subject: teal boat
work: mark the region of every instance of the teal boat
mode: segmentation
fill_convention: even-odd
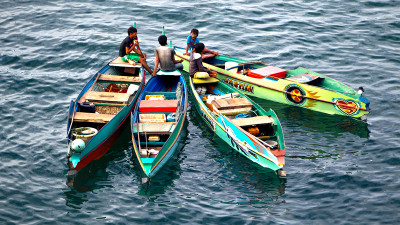
[[[190,82],[190,88],[196,108],[204,122],[223,140],[230,146],[245,157],[263,167],[276,171],[281,175],[284,175],[283,167],[285,163],[284,157],[285,155],[285,149],[284,138],[280,122],[278,118],[272,109],[266,111],[245,95],[216,78],[202,79],[189,78]]]
[[[188,98],[186,84],[184,78],[179,71],[171,72],[165,72],[159,71],[156,76],[150,79],[141,93],[134,111],[131,117],[131,125],[133,148],[144,175],[141,182],[145,183],[151,178],[155,176],[174,154],[178,146],[180,137],[186,117]]]
[[[102,157],[111,147],[117,140],[121,133],[128,124],[129,117],[134,107],[139,94],[144,86],[144,71],[141,64],[132,65],[124,62],[118,57],[101,69],[98,73],[94,74],[78,96],[76,100],[72,100],[70,104],[68,119],[67,138],[67,154],[69,170],[68,175],[72,176],[91,162]]]
[[[209,69],[217,72],[217,78],[241,92],[249,96],[255,97],[290,105],[301,107],[320,112],[333,115],[339,115],[366,120],[367,115],[370,111],[369,107],[370,103],[367,98],[363,97],[364,88],[360,87],[357,91],[346,85],[329,77],[301,67],[294,70],[287,70],[263,64],[263,62],[252,62],[227,56],[220,55],[215,57],[207,58],[203,60],[203,65]],[[184,70],[188,72],[189,64],[189,56],[183,55],[185,50],[181,48],[175,47],[177,57],[184,60]]]

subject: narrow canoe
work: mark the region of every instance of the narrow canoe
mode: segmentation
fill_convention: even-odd
[[[208,126],[223,140],[230,146],[238,152],[252,161],[262,166],[270,169],[274,171],[281,171],[284,165],[285,148],[284,139],[280,122],[278,118],[272,109],[266,111],[245,95],[221,81],[215,78],[203,79],[195,79],[189,78],[190,82],[190,88],[195,104],[194,104],[201,117]]]
[[[188,98],[186,84],[184,78],[178,70],[174,72],[167,73],[157,72],[158,75],[150,79],[144,88],[138,99],[138,102],[131,116],[131,122],[132,140],[135,153],[145,177],[144,180],[154,177],[173,155],[177,148],[186,116],[188,102]]]
[[[71,101],[69,111],[67,132],[68,164],[70,171],[67,173],[72,176],[91,162],[102,157],[111,147],[116,141],[127,124],[128,119],[134,107],[140,92],[143,89],[145,81],[144,76],[144,71],[141,64],[132,65],[128,63],[123,63],[119,56],[105,66],[90,79],[76,99]]]
[[[211,70],[217,71],[219,79],[247,95],[282,103],[301,107],[320,112],[330,114],[341,115],[366,120],[366,116],[370,111],[368,99],[364,97],[360,93],[340,82],[326,76],[301,67],[294,70],[288,70],[266,65],[261,62],[252,62],[231,57],[221,55],[214,57],[205,59],[202,64]],[[189,56],[183,55],[184,49],[175,47],[176,56],[184,60],[184,69],[188,72]]]

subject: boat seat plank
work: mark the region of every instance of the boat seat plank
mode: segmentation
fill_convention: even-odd
[[[231,109],[247,107],[252,107],[252,103],[246,98],[242,98],[244,97],[240,98],[236,98],[218,99],[214,100],[212,103],[216,109],[221,110]]]
[[[76,112],[74,116],[74,122],[82,122],[101,123],[107,123],[116,115],[108,114],[88,113],[86,112]]]
[[[164,132],[172,132],[174,129],[176,125],[176,123],[174,122],[160,122],[156,123],[134,123],[132,126],[132,132],[136,134],[139,126],[139,131],[140,133],[145,132],[163,133]]]
[[[115,75],[101,74],[99,78],[100,81],[111,81],[116,82],[133,83],[140,83],[142,80],[142,78],[137,76],[121,76]]]
[[[88,92],[86,96],[85,96],[87,101],[97,103],[110,103],[123,104],[127,104],[130,96],[130,94],[126,93],[105,92],[99,92],[92,91]]]
[[[138,63],[134,64],[136,65],[132,65],[129,63],[125,62],[120,58],[122,57],[117,57],[109,63],[109,66],[122,67],[127,67],[138,68],[142,67],[142,64]]]
[[[245,126],[261,124],[273,124],[273,119],[269,116],[258,116],[254,117],[250,117],[244,118],[232,119],[232,122],[236,125],[241,127]]]

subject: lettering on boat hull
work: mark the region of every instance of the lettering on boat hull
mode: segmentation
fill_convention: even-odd
[[[233,87],[239,90],[244,91],[249,93],[254,94],[254,87],[245,83],[244,83],[227,78],[224,80],[223,80],[224,82]]]

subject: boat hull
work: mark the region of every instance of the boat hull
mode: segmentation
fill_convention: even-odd
[[[93,161],[99,159],[106,154],[118,139],[128,124],[130,115],[134,108],[140,92],[144,86],[144,79],[140,82],[139,88],[132,97],[129,103],[125,106],[107,123],[100,129],[96,135],[91,138],[81,153],[71,152],[69,151],[67,155],[68,160],[69,174],[75,174],[83,168],[89,165]],[[72,135],[71,128],[73,121],[74,114],[78,111],[78,106],[75,101],[71,101],[68,119],[68,130],[67,135],[68,138],[67,145],[69,149],[72,141]],[[78,96],[77,99],[81,99],[87,91],[89,91],[95,82],[98,75],[96,73],[89,81]],[[98,72],[98,73],[102,74],[109,70],[111,66],[107,65]],[[139,76],[144,77],[144,70],[140,68]]]
[[[140,154],[140,140],[138,137],[138,130],[141,130],[135,126],[139,126],[139,106],[141,101],[145,99],[146,93],[150,92],[154,92],[154,89],[160,89],[161,87],[155,83],[160,82],[156,79],[162,79],[158,76],[150,79],[143,90],[140,96],[137,104],[133,113],[131,117],[131,122],[132,140],[135,154],[144,176],[149,178],[153,178],[173,156],[178,148],[181,135],[186,117],[188,102],[188,97],[186,84],[183,76],[181,75],[178,82],[182,82],[182,98],[180,102],[180,116],[176,117],[179,119],[174,124],[174,129],[171,133],[169,137],[165,142],[154,159],[144,157],[144,159]],[[159,105],[156,100],[154,105]],[[166,78],[165,76],[162,77]]]
[[[247,134],[238,128],[231,124],[232,123],[223,116],[224,115],[214,116],[213,114],[202,101],[202,100],[196,92],[194,85],[191,78],[189,78],[190,82],[190,95],[193,100],[196,109],[202,119],[209,128],[213,130],[214,133],[231,147],[242,155],[261,166],[276,171],[282,169],[284,162],[284,149],[283,134],[280,132],[281,140],[279,140],[281,146],[279,159],[270,152],[266,151],[264,147],[259,145],[257,141],[256,142],[252,136]],[[253,149],[257,149],[259,151],[254,151],[250,149],[244,143],[250,144]],[[281,132],[280,122],[276,119],[275,122],[278,126]],[[255,106],[257,104],[249,99],[247,100],[251,101]]]
[[[287,73],[308,73],[322,77],[328,82],[341,88],[347,91],[335,91],[303,83],[296,82],[288,79],[272,78],[259,79],[229,71],[203,62],[203,65],[207,68],[218,72],[217,77],[222,81],[246,95],[290,105],[296,106],[332,115],[339,115],[357,118],[365,118],[369,111],[369,101],[356,92],[352,89],[339,82],[327,77],[301,67]],[[179,48],[176,48],[177,52],[177,57],[184,60],[184,70],[188,72],[189,68],[189,57],[184,55],[179,52]],[[245,63],[249,61],[223,56],[216,56],[216,60],[220,59],[228,60],[239,63]]]

